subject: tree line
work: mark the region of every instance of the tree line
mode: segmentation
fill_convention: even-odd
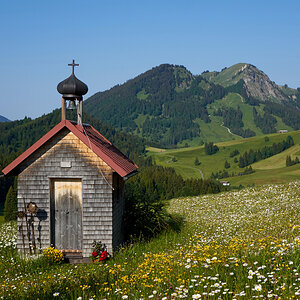
[[[277,123],[277,121],[275,117],[268,112],[266,112],[262,115],[258,114],[258,113],[254,106],[253,109],[253,114],[254,122],[257,127],[261,129],[264,134],[272,133],[276,132],[276,128],[275,127]]]
[[[219,150],[218,146],[216,144],[215,146],[213,142],[207,142],[206,144],[205,142],[204,150],[207,155],[212,155],[218,152]]]
[[[286,166],[288,167],[299,163],[300,162],[298,157],[297,157],[293,160],[289,154],[286,158]]]
[[[281,142],[275,143],[274,142],[272,146],[266,146],[260,149],[256,150],[250,149],[249,151],[245,151],[239,158],[239,168],[243,168],[253,163],[272,156],[277,154],[289,148],[294,145],[294,141],[292,137],[288,136],[286,140],[284,140]]]
[[[289,126],[296,130],[300,130],[300,109],[296,107],[290,103],[289,102],[285,103],[285,105],[278,103],[271,102],[267,101],[265,104],[264,111],[267,113],[275,115],[282,118],[283,122]]]

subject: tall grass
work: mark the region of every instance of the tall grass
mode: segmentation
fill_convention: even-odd
[[[174,199],[169,202],[169,211],[174,214],[181,214],[186,219],[181,232],[166,232],[149,241],[136,241],[123,248],[108,263],[71,266],[73,265],[59,265],[53,266],[45,265],[39,260],[22,261],[14,249],[14,239],[16,228],[10,225],[1,226],[1,233],[6,230],[6,235],[1,235],[1,240],[11,237],[0,245],[1,252],[0,279],[0,295],[6,299],[49,299],[53,298],[66,299],[135,299],[173,299],[177,298],[198,299],[245,299],[256,298],[287,299],[300,298],[300,224],[299,220],[300,210],[300,181],[282,185],[271,185],[215,195]]]

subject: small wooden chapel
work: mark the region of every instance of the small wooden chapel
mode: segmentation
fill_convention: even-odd
[[[18,176],[18,210],[23,212],[28,203],[33,203],[37,206],[37,210],[31,235],[35,232],[38,248],[42,249],[52,246],[63,251],[67,257],[86,258],[90,257],[93,240],[100,241],[106,245],[108,252],[112,254],[123,241],[122,230],[122,219],[124,208],[124,180],[137,173],[138,166],[135,164],[94,128],[88,124],[84,124],[82,119],[83,97],[88,91],[88,87],[74,75],[74,67],[78,66],[73,59],[71,76],[59,83],[57,89],[62,96],[61,121],[45,135],[1,171],[6,176]],[[66,120],[66,113],[67,101],[72,106],[77,108],[77,122]],[[28,244],[24,242],[24,233],[18,231],[17,246],[19,251],[29,250]],[[18,218],[18,225],[21,229],[23,219]]]

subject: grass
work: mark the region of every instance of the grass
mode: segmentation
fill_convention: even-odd
[[[234,161],[234,157],[230,158],[230,153],[236,149],[242,154],[250,149],[259,149],[265,146],[270,146],[274,143],[278,143],[285,139],[289,134],[294,138],[295,146],[279,154],[265,160],[256,163],[251,166],[257,171],[253,174],[244,176],[230,178],[231,183],[244,185],[253,184],[263,184],[275,182],[287,182],[287,180],[300,178],[297,170],[300,169],[300,165],[295,166],[295,172],[290,174],[290,169],[285,167],[286,156],[291,155],[293,159],[300,150],[300,130],[283,134],[272,134],[268,135],[269,141],[265,141],[266,136],[262,136],[217,143],[220,151],[213,155],[205,155],[203,146],[167,150],[163,151],[152,151],[149,149],[148,155],[151,155],[157,164],[167,167],[172,167],[185,178],[202,178],[199,169],[203,172],[205,178],[209,178],[211,174],[224,169],[224,164],[227,159],[231,166],[228,170],[229,173],[239,173],[242,171]],[[200,166],[195,166],[194,163],[196,156],[200,162]],[[175,163],[171,158],[176,158]]]
[[[269,183],[285,183],[300,179],[300,165],[294,165],[294,166],[275,169],[262,170],[258,170],[254,173],[249,175],[233,177],[227,178],[233,186],[237,186],[241,185],[245,186],[252,185],[263,185]]]
[[[140,128],[146,119],[147,117],[147,115],[139,114],[137,118],[134,120],[136,124],[137,124]]]
[[[237,75],[237,73],[247,64],[243,63],[238,63],[226,69],[219,73],[211,72],[205,74],[201,74],[206,78],[208,78],[213,82],[217,84],[220,84],[226,87],[232,85],[236,83],[241,79],[242,79],[242,75]]]
[[[300,181],[282,185],[275,185],[199,197],[190,197],[170,200],[168,208],[169,212],[182,215],[185,219],[184,226],[180,232],[166,232],[148,242],[137,241],[120,250],[113,259],[104,264],[75,265],[47,265],[40,259],[23,261],[14,251],[16,226],[10,223],[3,225],[0,229],[0,254],[3,258],[0,262],[0,298],[11,299],[94,299],[175,299],[179,298],[196,299],[241,299],[260,298],[283,299],[299,298],[300,292],[299,274],[300,270],[300,225],[299,221],[300,207],[299,199]]]
[[[148,147],[147,150],[151,152],[162,152],[167,151],[165,149],[153,147]]]
[[[209,123],[205,123],[203,120],[197,119],[196,123],[197,122],[199,124],[200,128],[200,138],[204,141],[211,141],[215,142],[216,141],[220,142],[237,139],[240,139],[240,137],[232,134],[228,132],[227,128],[223,127],[222,124],[222,118],[217,116],[210,115],[211,121],[213,122]]]
[[[148,98],[149,94],[146,93],[145,89],[143,89],[136,94],[138,95],[136,95],[139,100],[146,100]]]

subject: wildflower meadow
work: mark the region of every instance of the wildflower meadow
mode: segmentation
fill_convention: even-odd
[[[15,223],[4,223],[0,229],[0,299],[172,299],[182,298],[191,299],[300,299],[300,181],[282,185],[270,185],[211,195],[174,199],[167,203],[168,211],[175,216],[182,216],[184,221],[180,231],[167,231],[149,241],[135,241],[123,248],[112,258],[105,262],[77,265],[51,263],[42,256],[34,259],[22,259],[15,249],[17,229]]]

